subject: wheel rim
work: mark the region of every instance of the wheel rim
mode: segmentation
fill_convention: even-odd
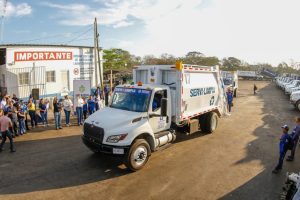
[[[298,102],[297,107],[300,112],[300,103],[299,104]]]
[[[215,130],[217,125],[217,121],[216,116],[213,116],[211,119],[211,129],[214,131]]]
[[[136,166],[140,166],[144,164],[147,158],[148,153],[147,148],[143,146],[139,146],[134,152],[132,157],[131,159],[133,163],[135,163]]]

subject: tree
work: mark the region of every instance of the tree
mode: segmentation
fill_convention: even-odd
[[[200,64],[203,59],[202,59],[204,56],[205,55],[200,52],[195,51],[191,51],[190,53],[189,51],[183,59],[184,63],[191,64],[200,65]]]
[[[202,52],[194,51],[190,51],[192,52],[188,52],[185,57],[187,58],[200,57],[204,57],[204,54],[200,53]]]
[[[297,70],[287,64],[288,63],[283,62],[279,64],[276,69],[275,69],[277,73],[282,73],[280,74],[284,73],[288,73],[299,74],[299,70]]]
[[[131,64],[131,56],[129,52],[121,49],[113,48],[112,49],[104,50],[104,53],[103,58],[105,61],[103,65],[104,67],[104,69],[123,69],[132,67]]]
[[[145,55],[142,60],[142,64],[149,65],[157,65],[158,63],[158,59],[153,55]]]
[[[241,68],[242,67],[242,63],[241,60],[238,59],[234,57],[227,57],[229,58],[225,58],[222,60],[222,64],[225,69],[230,71],[234,71]]]

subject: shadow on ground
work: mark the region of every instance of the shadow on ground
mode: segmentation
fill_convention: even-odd
[[[59,138],[35,141],[17,142],[18,152],[13,154],[8,152],[8,144],[6,144],[6,150],[0,154],[0,168],[1,172],[0,177],[0,194],[15,194],[61,188],[80,185],[95,182],[120,176],[130,173],[124,167],[120,166],[122,163],[122,159],[109,157],[104,155],[97,155],[88,150],[82,143],[80,136],[71,136],[69,137]],[[27,149],[23,153],[21,149]]]
[[[279,199],[279,195],[282,190],[281,189],[285,179],[285,175],[287,171],[291,171],[298,172],[300,164],[299,159],[295,159],[294,163],[289,163],[285,162],[281,173],[277,175],[271,173],[271,172],[276,164],[279,156],[278,149],[279,138],[281,134],[281,125],[286,124],[290,125],[290,130],[294,125],[293,120],[295,116],[299,116],[299,112],[294,109],[292,105],[289,104],[289,99],[281,90],[277,89],[275,85],[271,83],[259,91],[258,97],[259,101],[263,101],[263,107],[262,112],[264,116],[263,119],[263,125],[257,127],[252,134],[258,138],[246,145],[247,156],[234,164],[237,165],[247,163],[256,160],[260,161],[264,168],[262,172],[258,174],[250,180],[233,191],[219,199],[226,200],[238,200],[242,199],[245,200],[249,199],[262,200],[272,200]],[[251,115],[251,111],[247,114]],[[245,116],[245,120],[247,120],[247,116]],[[296,154],[299,154],[299,150]],[[299,158],[299,155],[295,156]],[[287,155],[289,155],[288,151]]]

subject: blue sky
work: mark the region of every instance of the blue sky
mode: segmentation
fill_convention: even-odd
[[[220,58],[234,56],[251,63],[266,62],[276,65],[281,61],[292,62],[300,62],[299,43],[300,30],[297,26],[300,18],[300,2],[296,0],[283,1],[279,0],[174,0],[88,0],[84,1],[74,0],[8,0],[4,21],[2,43],[64,44],[79,45],[93,45],[93,33],[92,26],[94,18],[97,17],[99,24],[101,46],[105,48],[118,47],[128,50],[133,54],[141,56],[150,54],[158,56],[163,53],[168,53],[177,56],[183,56],[189,51],[199,51],[208,56],[216,56]],[[3,4],[4,0],[0,0],[0,12],[3,16]]]

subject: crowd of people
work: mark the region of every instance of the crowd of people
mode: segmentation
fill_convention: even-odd
[[[62,129],[62,113],[64,113],[65,121],[65,126],[68,127],[71,125],[71,115],[76,116],[78,126],[82,125],[89,115],[93,114],[96,111],[108,105],[111,93],[108,91],[103,94],[98,87],[94,94],[87,97],[78,95],[74,98],[74,105],[69,95],[67,95],[61,100],[54,96],[52,106],[48,99],[44,99],[34,100],[31,94],[27,102],[18,98],[14,93],[13,96],[6,95],[0,99],[0,139],[2,139],[0,146],[0,153],[3,149],[3,146],[7,138],[10,140],[10,146],[11,152],[15,152],[13,142],[13,138],[20,136],[37,127],[40,126],[47,128],[49,127],[49,123],[48,116],[50,108],[53,112],[54,119],[54,123],[56,130]],[[31,127],[28,124],[30,123]]]

